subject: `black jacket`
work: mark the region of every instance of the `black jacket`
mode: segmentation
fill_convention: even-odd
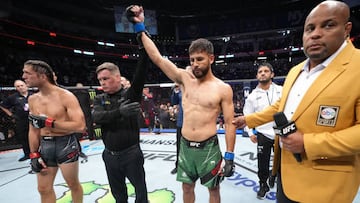
[[[1,106],[6,108],[12,111],[13,113],[13,117],[14,117],[17,124],[18,125],[27,126],[29,122],[28,120],[29,110],[28,101],[28,97],[33,93],[29,91],[27,97],[22,96],[19,92],[17,92],[13,94],[8,97],[2,102],[0,104]]]
[[[97,125],[101,125],[102,137],[105,146],[108,150],[115,151],[120,151],[134,145],[139,143],[139,139],[140,129],[138,120],[140,115],[137,115],[129,117],[122,117],[118,109],[120,104],[121,99],[128,99],[132,102],[141,102],[142,91],[144,86],[147,70],[150,64],[149,58],[144,49],[139,49],[140,56],[130,88],[126,89],[121,89],[117,92],[113,94],[104,93],[97,95],[94,101],[93,117],[94,121]]]

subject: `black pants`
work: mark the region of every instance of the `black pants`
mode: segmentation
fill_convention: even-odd
[[[258,177],[260,182],[262,183],[266,183],[270,173],[269,171],[270,163],[271,152],[273,148],[274,140],[271,139],[267,137],[260,133],[257,133],[257,142],[258,140],[257,147],[258,169]]]
[[[108,178],[112,194],[114,197],[117,203],[128,203],[128,195],[127,190],[126,177],[134,187],[135,191],[136,198],[135,203],[148,203],[147,190],[145,179],[144,163],[144,159],[143,154],[138,143],[122,151],[116,152],[112,152],[106,149],[103,152],[103,158],[105,165]]]
[[[22,145],[22,148],[25,156],[29,156],[30,152],[29,141],[28,135],[29,131],[29,127],[28,120],[25,120],[28,122],[20,121],[22,122],[16,121],[15,125],[16,125],[15,129],[15,133],[17,141]]]
[[[176,168],[177,166],[179,154],[180,144],[180,139],[182,136],[182,132],[181,134],[182,127],[177,127],[176,130],[176,154],[177,152],[175,166]]]

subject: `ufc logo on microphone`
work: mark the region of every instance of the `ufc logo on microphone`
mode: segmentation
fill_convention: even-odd
[[[292,133],[296,132],[297,129],[295,124],[296,123],[292,122],[282,128],[281,130],[281,134],[282,136],[286,136]]]

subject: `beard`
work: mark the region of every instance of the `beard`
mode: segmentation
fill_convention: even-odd
[[[268,79],[259,80],[258,82],[262,84],[266,84],[270,82],[271,80],[271,78],[266,78]]]
[[[208,72],[210,68],[208,67],[204,69],[196,69],[192,71],[193,75],[198,79],[203,78]]]

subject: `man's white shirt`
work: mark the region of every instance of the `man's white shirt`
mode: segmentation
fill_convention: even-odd
[[[264,109],[272,104],[273,104],[281,97],[282,91],[282,86],[278,85],[272,82],[268,90],[264,90],[260,88],[258,86],[254,89],[253,90],[246,99],[244,105],[243,112],[245,116],[249,114],[262,111]],[[273,127],[274,127],[274,122],[269,122],[260,126],[256,127],[256,131],[271,139],[274,139],[275,135]],[[252,129],[250,129],[246,126],[244,129],[249,135],[250,136],[254,134]]]

